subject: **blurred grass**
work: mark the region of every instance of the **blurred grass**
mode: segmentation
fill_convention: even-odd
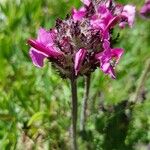
[[[77,7],[81,6],[79,0],[47,0],[43,1],[39,0],[1,0],[0,3],[0,149],[3,150],[23,149],[28,147],[31,149],[68,149],[69,143],[70,117],[70,111],[71,107],[70,100],[70,93],[69,82],[61,79],[58,75],[51,67],[51,65],[47,63],[43,69],[38,69],[34,67],[28,55],[29,48],[26,44],[26,40],[30,37],[35,37],[39,27],[51,28],[55,23],[55,19],[59,17],[64,18],[66,14],[70,12],[72,6]],[[112,130],[116,131],[115,126],[120,126],[122,122],[113,121],[109,118],[116,118],[117,115],[111,111],[106,113],[101,110],[101,104],[110,109],[115,105],[120,105],[121,101],[128,100],[135,91],[137,85],[137,81],[140,76],[145,65],[146,60],[150,57],[150,21],[141,19],[138,13],[138,11],[135,25],[133,29],[126,29],[120,32],[120,42],[115,46],[121,47],[125,49],[125,53],[120,63],[117,68],[117,80],[112,80],[105,76],[98,68],[94,74],[93,73],[90,95],[89,107],[90,113],[87,125],[87,132],[80,137],[79,141],[80,145],[80,149],[85,149],[85,145],[89,149],[103,150],[113,149],[113,145],[110,149],[105,145],[109,145],[105,139],[109,134],[112,135]],[[115,149],[121,150],[126,149],[126,150],[135,149],[140,150],[137,144],[146,145],[150,142],[150,92],[150,78],[148,78],[142,92],[145,94],[144,101],[143,103],[137,105],[132,112],[132,117],[125,134],[124,140],[127,147],[121,147],[121,140],[117,135],[116,138],[117,143],[120,147]],[[83,94],[83,81],[81,77],[78,82],[79,88],[79,107],[81,102],[81,98]],[[137,11],[139,10],[143,3],[135,0],[130,1],[120,0],[120,2],[127,3],[132,3],[137,5]],[[110,126],[110,132],[107,136],[105,132],[102,132],[105,127],[107,132],[107,126]],[[120,115],[120,110],[116,109]]]

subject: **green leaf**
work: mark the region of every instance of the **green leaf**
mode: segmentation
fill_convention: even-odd
[[[30,126],[34,123],[43,119],[43,116],[47,114],[44,112],[38,112],[36,113],[32,116],[28,122],[28,124],[26,125]]]

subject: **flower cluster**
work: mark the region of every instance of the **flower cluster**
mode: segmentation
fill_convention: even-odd
[[[146,18],[150,18],[150,0],[146,0],[144,6],[142,7],[140,12],[142,16]]]
[[[45,58],[46,58],[59,70],[61,74],[65,75],[66,77],[70,77],[73,72],[76,77],[79,75],[84,75],[88,74],[93,71],[98,67],[106,74],[110,75],[110,77],[115,78],[115,67],[123,53],[123,49],[119,48],[113,48],[111,41],[111,32],[114,27],[118,24],[120,28],[124,28],[127,23],[131,28],[134,22],[135,12],[135,6],[130,5],[123,6],[119,4],[115,4],[112,0],[82,0],[84,5],[78,10],[73,8],[70,16],[67,16],[65,20],[57,19],[56,22],[55,28],[51,29],[47,31],[42,28],[39,30],[37,39],[29,39],[27,43],[33,47],[30,50],[30,55],[33,62],[35,66],[39,67],[43,67],[43,63]]]

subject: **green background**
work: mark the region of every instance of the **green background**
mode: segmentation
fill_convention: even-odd
[[[29,37],[36,37],[37,32],[40,27],[44,27],[48,29],[54,26],[56,18],[64,18],[74,5],[77,9],[81,4],[79,0],[1,0],[0,3],[0,150],[21,150],[31,149],[58,150],[60,149],[65,150],[69,149],[70,138],[69,134],[71,121],[71,98],[69,81],[61,79],[56,71],[52,69],[51,64],[46,63],[44,68],[40,69],[34,67],[28,55],[29,47],[26,42]],[[106,76],[98,69],[92,74],[90,94],[90,98],[88,104],[88,117],[86,127],[86,131],[82,132],[78,132],[78,143],[81,150],[87,149],[92,150],[146,150],[150,140],[150,79],[148,75],[140,93],[139,102],[134,107],[126,106],[129,102],[135,92],[146,63],[150,56],[150,21],[140,17],[139,11],[145,1],[133,0],[120,0],[121,3],[128,4],[135,4],[137,10],[135,24],[132,29],[127,28],[123,30],[119,30],[120,34],[120,38],[115,47],[120,47],[125,49],[125,53],[117,67],[117,79],[113,80]],[[83,79],[81,76],[78,81],[79,117],[78,123],[80,120],[80,111],[83,94]]]

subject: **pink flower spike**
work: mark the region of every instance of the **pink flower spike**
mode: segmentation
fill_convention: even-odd
[[[85,58],[87,51],[87,50],[83,48],[79,50],[75,55],[75,62],[74,67],[75,71],[75,75],[77,75],[80,70],[80,68]]]
[[[43,67],[44,63],[44,59],[47,58],[47,54],[46,56],[45,54],[40,52],[33,48],[31,48],[29,52],[30,58],[31,56],[32,61],[35,66],[40,68]]]
[[[69,78],[72,74],[72,69],[75,77],[82,76],[89,74],[94,71],[98,67],[106,74],[110,76],[111,78],[115,78],[115,68],[119,61],[123,53],[123,50],[119,48],[113,48],[113,35],[112,30],[115,30],[116,25],[120,25],[121,28],[124,28],[127,24],[132,28],[135,15],[135,7],[131,5],[123,5],[115,3],[115,0],[81,0],[83,4],[80,9],[73,8],[71,14],[72,15],[67,15],[65,19],[56,19],[55,27],[50,29],[39,28],[37,39],[29,39],[28,44],[32,47],[29,53],[34,65],[38,67],[43,67],[45,58],[48,59],[59,72],[62,77]],[[149,4],[150,0],[146,0],[147,2],[144,3]],[[149,10],[149,5],[147,6],[148,10]]]
[[[86,13],[86,9],[83,7],[81,8],[78,10],[77,11],[74,7],[72,10],[72,16],[75,21],[80,21],[85,17]]]
[[[81,0],[81,3],[82,1],[85,5],[89,6],[91,2],[91,0]]]

